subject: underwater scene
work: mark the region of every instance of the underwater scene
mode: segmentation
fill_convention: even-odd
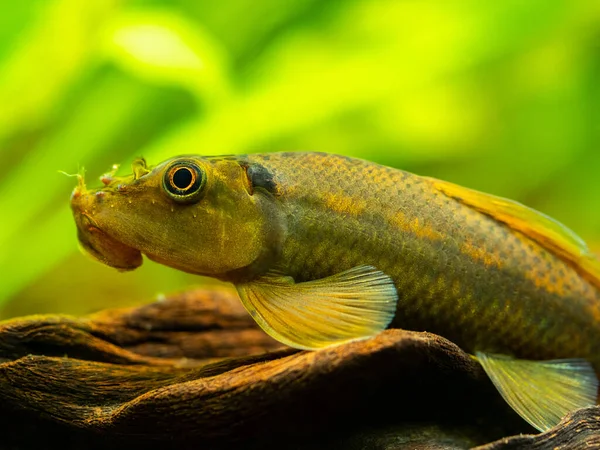
[[[58,437],[65,426],[73,449],[82,447],[97,432],[96,448],[130,448],[136,435],[146,447],[217,448],[403,448],[400,443],[425,448],[529,448],[567,448],[573,435],[589,446],[600,433],[598,386],[600,353],[600,3],[594,0],[506,2],[359,0],[229,0],[223,3],[185,0],[24,0],[0,5],[0,390],[7,429],[24,434],[23,448],[33,448],[34,429]],[[530,437],[504,443],[497,439],[520,434]],[[385,403],[404,406],[386,416]],[[382,407],[368,419],[359,412]],[[17,433],[6,444],[20,447]]]

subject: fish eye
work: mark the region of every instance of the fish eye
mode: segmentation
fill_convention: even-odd
[[[163,179],[163,187],[168,196],[174,200],[183,203],[189,203],[198,200],[203,187],[205,183],[205,176],[203,171],[194,161],[177,161],[166,169]]]

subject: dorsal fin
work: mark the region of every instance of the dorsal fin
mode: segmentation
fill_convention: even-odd
[[[571,230],[557,221],[542,213],[514,201],[484,193],[432,178],[425,178],[444,194],[497,220],[522,233],[569,264],[584,278],[600,290],[600,261],[589,250],[584,241]]]

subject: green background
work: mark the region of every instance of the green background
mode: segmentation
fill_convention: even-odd
[[[587,240],[594,249],[600,249],[600,1],[541,0],[465,1],[405,1],[233,0],[225,1],[21,0],[0,5],[0,318],[39,312],[88,313],[102,308],[150,301],[163,293],[210,281],[147,262],[136,271],[123,274],[90,260],[78,251],[74,223],[67,203],[76,181],[58,172],[74,173],[85,166],[89,185],[118,162],[126,173],[133,158],[142,155],[152,164],[182,153],[214,154],[304,150],[326,151],[360,157],[519,200],[562,221]]]

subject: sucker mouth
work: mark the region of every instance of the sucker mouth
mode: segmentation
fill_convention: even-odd
[[[132,270],[140,266],[143,260],[141,251],[125,244],[103,230],[93,216],[96,209],[110,191],[121,190],[121,184],[126,177],[115,177],[118,166],[114,165],[111,171],[103,175],[100,179],[105,188],[97,190],[88,190],[85,181],[85,172],[82,167],[76,176],[78,182],[71,195],[71,207],[76,224],[79,244],[83,252],[99,262],[123,271]],[[147,172],[145,161],[137,163],[138,173],[143,174]]]
[[[130,247],[113,238],[95,226],[91,225],[84,228],[78,227],[78,238],[81,248],[94,259],[109,266],[125,271],[132,270],[140,266],[143,261],[142,255],[140,251],[132,247]]]
[[[87,191],[84,195],[77,187],[73,194],[71,204],[77,228],[77,233],[80,246],[83,251],[95,260],[114,268],[124,271],[132,270],[140,266],[143,261],[142,255],[140,251],[121,242],[106,233],[99,227],[95,221],[85,210],[82,205],[86,197],[96,195]]]

